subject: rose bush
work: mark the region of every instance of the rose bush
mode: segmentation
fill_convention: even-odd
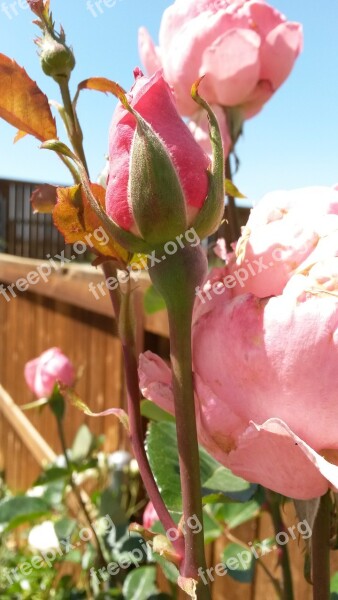
[[[24,374],[27,385],[38,398],[43,397],[48,397],[52,394],[54,386],[58,382],[67,386],[72,386],[75,381],[75,373],[74,368],[69,359],[62,352],[59,348],[53,347],[43,353],[38,357],[25,364]]]
[[[252,212],[247,227],[237,246],[237,253],[225,267],[214,270],[196,303],[193,332],[193,362],[196,406],[200,441],[212,455],[238,475],[293,498],[308,499],[324,494],[329,487],[338,488],[338,444],[336,430],[338,411],[337,392],[338,382],[338,193],[334,189],[317,188],[268,195]],[[170,371],[163,361],[148,351],[140,358],[140,385],[144,395],[172,412],[172,392]],[[235,274],[236,270],[246,267],[248,275],[244,288]],[[258,274],[262,259],[267,268]],[[270,260],[275,249],[280,260]],[[255,266],[256,275],[252,274],[248,265]]]

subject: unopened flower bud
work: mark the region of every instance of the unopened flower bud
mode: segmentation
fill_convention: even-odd
[[[58,82],[61,78],[69,79],[71,73],[75,66],[75,59],[71,48],[68,47],[65,43],[63,33],[58,40],[47,31],[45,31],[43,39],[38,42],[41,49],[40,58],[42,68],[45,74],[52,77]]]

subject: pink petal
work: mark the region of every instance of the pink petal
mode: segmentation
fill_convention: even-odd
[[[139,47],[139,53],[143,64],[146,70],[148,75],[153,75],[156,71],[162,67],[161,61],[159,55],[150,35],[144,26],[139,29],[138,41]]]
[[[238,440],[236,449],[230,452],[226,464],[235,474],[255,483],[259,482],[260,484],[277,492],[293,498],[306,500],[323,495],[329,487],[338,488],[338,467],[330,463],[316,452],[300,438],[281,419],[273,418],[260,425],[251,422],[251,424]]]
[[[260,79],[270,80],[275,91],[284,82],[289,75],[293,67],[294,63],[302,48],[302,27],[297,23],[282,23],[270,32],[264,41],[261,51],[261,68]]]
[[[260,39],[256,32],[246,29],[234,29],[227,31],[214,42],[211,46],[207,47],[203,55],[200,71],[207,74],[201,85],[201,95],[207,97],[209,101],[225,106],[233,106],[240,105],[253,91],[258,81],[260,72],[259,55]]]
[[[139,360],[139,377],[140,389],[144,397],[154,402],[164,410],[174,415],[174,401],[171,380],[171,371],[164,361],[152,352],[148,351],[140,355]]]

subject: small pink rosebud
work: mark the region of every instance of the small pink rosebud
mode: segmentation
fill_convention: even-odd
[[[163,241],[168,241],[175,232],[179,233],[189,226],[205,202],[209,192],[208,170],[210,163],[208,156],[203,152],[178,114],[170,88],[159,71],[149,79],[136,70],[136,82],[127,97],[132,108],[137,111],[150,127],[155,139],[149,141],[139,135],[140,128],[134,115],[120,104],[115,111],[110,132],[110,164],[106,204],[107,213],[121,228],[130,231],[144,239],[157,237],[157,232],[164,237]],[[150,166],[147,173],[145,162]]]
[[[145,529],[151,529],[155,522],[159,521],[159,518],[157,513],[152,503],[153,502],[148,502],[143,514],[143,525]]]
[[[222,215],[223,205],[223,190],[220,177],[213,186],[213,171],[208,157],[194,139],[188,128],[178,114],[171,90],[159,70],[149,79],[135,69],[136,82],[127,97],[129,107],[120,103],[115,112],[111,126],[109,156],[110,165],[106,201],[106,213],[119,227],[150,244],[163,244],[194,225],[194,221],[208,205],[209,194],[214,194],[216,207],[204,220],[203,227],[211,233],[218,225],[218,214]],[[222,142],[219,134],[218,144],[222,153]]]
[[[70,361],[62,352],[59,348],[54,347],[44,352],[37,358],[26,363],[24,371],[25,380],[28,386],[31,390],[38,398],[43,397],[48,397],[52,394],[54,386],[58,382],[67,386],[73,386],[75,379],[75,372],[73,366]]]

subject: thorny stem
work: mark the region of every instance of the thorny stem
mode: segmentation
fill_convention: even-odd
[[[124,359],[124,365],[127,389],[127,400],[130,429],[130,439],[140,471],[141,477],[149,497],[163,525],[167,531],[173,528],[177,531],[177,526],[170,515],[161,496],[150,467],[144,446],[144,436],[140,406],[141,397],[139,388],[138,367],[135,346],[135,338],[128,308],[129,299],[128,292],[124,295],[119,291],[110,289],[109,292],[115,315],[115,319],[118,324]],[[103,269],[106,280],[110,277],[116,277],[116,265],[111,261],[103,263]],[[184,541],[182,536],[172,543],[176,552],[182,558],[184,547]]]

